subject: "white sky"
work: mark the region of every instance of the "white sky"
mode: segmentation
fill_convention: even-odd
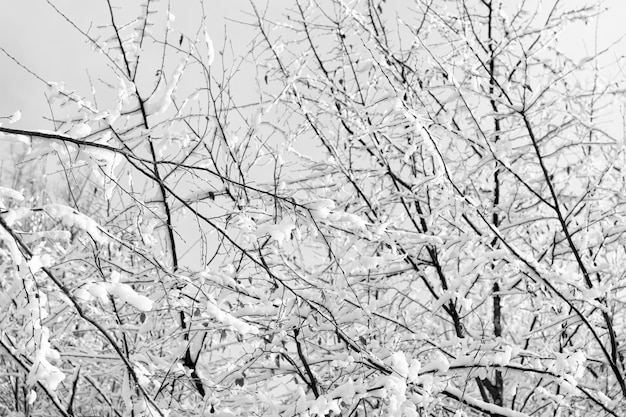
[[[0,17],[0,46],[37,74],[47,81],[64,81],[68,87],[91,100],[87,68],[101,95],[106,88],[97,82],[98,72],[109,64],[102,56],[91,52],[92,48],[81,35],[49,6],[45,0],[3,1]],[[22,120],[11,127],[34,129],[53,129],[52,125],[43,118],[51,116],[45,97],[45,85],[16,64],[0,50],[0,117],[11,115],[15,110],[22,110]],[[207,28],[217,50],[222,49],[225,35],[224,28],[228,27],[227,38],[234,44],[236,53],[245,53],[254,33],[251,28],[233,22],[226,19],[250,21],[250,0],[204,0],[207,17]],[[104,0],[52,0],[53,4],[66,14],[83,30],[90,29],[91,34],[98,34],[95,26],[109,23],[108,9]],[[602,16],[598,28],[600,49],[626,34],[626,0],[608,0],[604,2],[611,11]],[[201,0],[171,0],[171,7],[176,19],[173,24],[173,33],[183,32],[189,36],[195,36],[201,15]],[[561,36],[564,51],[578,59],[593,53],[593,35],[596,25],[591,24],[573,26]],[[124,8],[117,8],[116,13],[118,23],[127,22],[136,16],[138,1],[122,0],[113,0],[114,4],[124,4]],[[274,17],[293,6],[295,0],[270,0]],[[618,54],[626,53],[626,42],[623,42],[604,58],[614,61]],[[408,7],[414,0],[387,0],[390,6],[401,8],[403,1]],[[568,7],[581,3],[594,4],[596,1],[572,0],[562,0]],[[254,85],[240,86],[233,92],[245,95],[247,90],[254,91]],[[139,84],[140,91],[145,92],[154,81],[156,77],[149,77],[146,85]],[[250,98],[238,97],[239,104],[254,101],[257,97],[252,92]],[[513,7],[522,0],[505,0],[505,5]],[[262,10],[268,0],[253,0]],[[160,0],[157,4],[161,7],[167,7],[168,1]],[[156,71],[149,64],[143,66],[144,71]],[[61,119],[66,115],[55,113],[56,118]],[[254,76],[252,69],[248,69],[251,80]]]
[[[92,48],[81,35],[49,6],[45,0],[3,1],[0,16],[0,46],[26,66],[47,81],[64,81],[67,86],[90,99],[90,86],[87,74],[88,68],[92,78],[97,80],[99,71],[108,64],[102,56],[92,52]],[[21,110],[23,119],[10,127],[29,129],[53,129],[52,124],[43,118],[51,116],[45,97],[46,86],[0,51],[0,117],[11,115],[15,110]],[[251,16],[242,12],[251,10],[249,0],[204,0],[207,17],[206,27],[214,43],[216,51],[223,49],[225,24],[228,28],[227,37],[234,44],[235,52],[242,54],[249,50],[248,46],[254,34],[251,28],[226,20],[229,19],[251,21]],[[55,5],[84,30],[93,26],[89,33],[97,34],[95,26],[109,23],[108,9],[104,0],[52,0]],[[609,0],[605,3],[612,11],[603,16],[598,27],[599,49],[626,34],[626,0]],[[181,31],[190,36],[195,36],[201,15],[200,0],[171,0],[172,11],[176,18],[172,28],[177,39]],[[595,24],[572,26],[561,38],[564,50],[576,60],[593,53],[593,36]],[[249,68],[249,84],[242,83],[233,93],[242,95],[238,99],[239,104],[255,101],[253,68]],[[116,9],[116,15],[119,23],[125,23],[137,16],[136,1],[126,0],[114,0],[114,4],[125,4],[124,9]],[[262,10],[267,1],[272,5],[272,17],[279,16],[285,9],[293,7],[294,0],[253,0]],[[622,41],[605,59],[613,61],[619,57],[615,54],[626,53],[626,42]],[[10,155],[0,141],[0,164],[10,162]],[[404,2],[408,6],[414,0],[387,0],[393,7],[402,8]],[[156,71],[157,67],[146,62],[145,71]],[[561,0],[572,6],[584,0]],[[507,6],[522,2],[517,0],[505,0]],[[160,7],[166,6],[168,1],[160,0]],[[55,113],[56,118],[63,119],[65,115]],[[140,91],[146,92],[146,86],[140,85]],[[156,78],[151,76],[147,86]],[[96,83],[96,87],[104,87],[101,83]]]
[[[0,17],[0,46],[47,81],[65,81],[68,86],[83,94],[87,94],[90,89],[86,68],[97,68],[101,57],[90,52],[91,48],[79,34],[43,0],[3,1]],[[0,50],[0,117],[9,115],[20,108],[24,119],[15,127],[52,128],[42,119],[42,115],[50,116],[44,96],[45,86],[13,62]],[[227,21],[227,18],[251,21],[242,11],[250,11],[250,0],[204,0],[208,20],[207,27],[217,49],[221,49],[224,37],[224,27],[228,23],[228,38],[240,48],[245,48],[253,33],[244,26]],[[108,23],[108,11],[105,1],[86,0],[53,0],[54,4],[84,30],[93,25]],[[608,0],[604,3],[611,11],[603,16],[599,26],[599,36],[601,43],[606,45],[611,41],[625,35],[626,0]],[[172,29],[193,35],[198,26],[198,19],[201,14],[200,0],[171,1],[176,20]],[[563,37],[564,47],[570,54],[584,56],[593,50],[592,36],[595,26],[591,24],[587,26],[573,27],[571,33]],[[126,5],[139,3],[119,0],[115,4],[125,4],[124,10],[118,9],[119,21],[128,21],[132,16],[133,7]],[[277,7],[287,7],[293,4],[293,0],[272,0],[271,5]],[[393,7],[400,7],[403,1],[410,5],[412,0],[387,0],[398,3]],[[581,0],[562,0],[569,5],[585,2]],[[614,51],[626,52],[626,42]],[[264,5],[266,0],[254,0],[257,5]],[[587,36],[587,41],[581,41],[580,35]],[[507,0],[511,6],[518,1]],[[168,2],[161,0],[161,7]],[[586,1],[590,5],[596,2]]]
[[[82,95],[89,95],[90,87],[86,69],[90,69],[92,78],[98,76],[92,72],[100,65],[107,63],[95,54],[82,36],[43,0],[3,1],[0,17],[0,46],[26,66],[47,81],[62,81]],[[11,127],[36,128],[53,128],[40,117],[50,115],[44,94],[45,85],[20,67],[0,50],[0,116],[7,116],[18,109],[22,111],[23,119]],[[244,47],[249,43],[252,32],[241,25],[231,22],[227,18],[250,21],[241,11],[251,9],[248,0],[211,1],[204,1],[207,14],[207,28],[217,50],[222,48],[225,24],[229,27],[228,35],[231,42]],[[85,31],[91,26],[109,23],[109,13],[105,1],[86,0],[53,0],[53,4]],[[200,0],[172,1],[172,12],[176,18],[172,28],[176,34],[182,32],[194,37],[201,15]],[[124,10],[117,9],[118,23],[128,22],[137,8],[125,6]],[[139,2],[126,2],[114,0],[114,4],[138,4]],[[166,7],[167,1],[160,0],[159,7]],[[90,33],[98,33],[93,26]],[[157,33],[158,37],[162,37],[162,33]]]

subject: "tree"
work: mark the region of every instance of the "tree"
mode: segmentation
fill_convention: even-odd
[[[0,131],[32,152],[26,158],[43,173],[58,172],[53,189],[15,174],[12,185],[1,188],[2,291],[1,360],[10,372],[0,377],[6,413],[78,415],[455,415],[622,415],[626,397],[623,356],[624,158],[616,101],[620,103],[621,84],[605,76],[609,48],[575,61],[559,50],[559,35],[568,24],[597,22],[599,7],[568,9],[558,0],[543,8],[531,1],[516,9],[496,0],[417,1],[411,9],[394,10],[391,2],[296,1],[283,19],[276,20],[252,2],[250,17],[258,33],[248,55],[227,66],[224,51],[216,55],[202,19],[193,35],[176,33],[165,6],[147,2],[138,18],[127,24],[111,4],[101,41],[85,30],[81,32],[108,60],[117,93],[113,103],[98,105],[59,84],[49,84],[54,96],[73,108],[70,120],[53,117],[54,131],[0,127]],[[233,94],[235,68],[255,62],[258,100],[249,106]]]

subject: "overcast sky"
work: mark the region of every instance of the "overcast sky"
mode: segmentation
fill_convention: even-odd
[[[65,82],[67,86],[84,95],[89,94],[90,86],[86,69],[90,69],[93,79],[98,75],[92,73],[101,65],[107,65],[102,56],[92,52],[92,48],[80,34],[44,0],[3,1],[0,17],[0,46],[35,73],[47,81]],[[50,115],[44,94],[45,85],[14,62],[0,50],[0,72],[2,79],[0,83],[0,116],[7,116],[19,109],[24,117],[16,127],[51,128],[41,117]],[[252,30],[246,30],[245,26],[231,22],[227,19],[250,20],[241,11],[251,9],[248,0],[230,0],[226,1],[204,1],[207,14],[207,29],[218,50],[223,44],[225,24],[229,27],[228,35],[231,41],[244,47],[250,40]],[[105,1],[65,0],[53,0],[52,3],[83,30],[95,34],[99,33],[95,26],[108,23],[109,13]],[[171,27],[175,33],[183,32],[190,36],[194,35],[198,27],[201,14],[200,1],[172,1],[172,12],[176,18]],[[129,22],[136,14],[137,7],[126,6],[115,10],[119,23]],[[135,5],[140,2],[123,2],[117,1],[113,4]],[[166,7],[167,2],[161,1],[159,7]]]
[[[93,71],[107,64],[100,55],[93,53],[83,37],[43,0],[3,1],[0,17],[0,46],[26,66],[47,81],[64,81],[67,85],[81,94],[88,95],[90,90],[87,68],[91,71],[90,76],[97,78]],[[52,125],[41,117],[50,115],[44,94],[45,85],[19,66],[0,51],[0,98],[0,116],[7,116],[17,110],[22,110],[23,119],[13,127],[52,129]],[[250,17],[242,12],[251,10],[249,0],[204,1],[207,14],[207,28],[217,50],[222,48],[225,28],[228,24],[228,38],[240,49],[245,48],[252,36],[251,30],[243,25],[234,23],[227,19],[250,21]],[[95,26],[109,22],[109,16],[106,1],[86,0],[51,0],[54,4],[82,29],[93,34],[98,32]],[[607,45],[613,40],[618,39],[625,34],[626,0],[610,0],[604,3],[612,10],[602,17],[598,30],[601,43]],[[177,33],[184,32],[191,36],[198,29],[198,18],[201,14],[200,0],[171,1],[173,14],[177,17],[172,28]],[[594,25],[572,27],[563,37],[563,46],[569,54],[576,55],[580,58],[592,52]],[[124,9],[116,9],[120,22],[127,22],[132,18],[138,2],[116,0],[115,4],[125,4]],[[292,0],[274,0],[271,5],[281,8],[293,4]],[[626,43],[622,42],[622,46],[615,49],[610,58],[615,59],[615,53],[626,52]],[[410,0],[388,0],[389,4],[395,2],[398,8],[403,1],[410,5]],[[566,0],[568,5],[584,2],[581,0]],[[256,4],[264,5],[267,0],[255,0]],[[160,7],[166,6],[168,2],[160,1]],[[506,0],[508,6],[517,0]]]
[[[91,100],[89,75],[97,88],[97,95],[113,91],[98,80],[101,71],[111,64],[100,54],[94,53],[85,38],[44,0],[3,1],[0,17],[0,46],[45,81],[65,82],[68,87]],[[0,51],[0,117],[10,115],[17,110],[22,110],[22,120],[10,127],[29,129],[53,129],[53,125],[45,119],[51,116],[45,97],[46,88],[45,84],[9,58],[6,54]],[[249,13],[251,9],[249,0],[205,0],[205,10],[207,14],[206,27],[217,51],[223,48],[225,35],[233,44],[236,54],[246,52],[254,34],[253,29],[233,21],[252,21]],[[109,23],[109,12],[105,0],[52,0],[54,5],[82,30],[87,31],[93,36],[103,32],[96,26]],[[606,5],[612,10],[603,16],[597,29],[601,49],[624,35],[626,28],[623,21],[626,16],[626,0],[609,0]],[[196,35],[201,14],[200,0],[171,0],[172,12],[176,17],[172,27],[175,38],[182,32],[191,37]],[[562,36],[562,46],[575,60],[593,54],[593,40],[596,27],[592,24],[572,26]],[[114,10],[119,23],[125,23],[137,16],[137,2],[129,0],[117,0],[115,4],[125,4],[124,8]],[[234,92],[238,97],[239,104],[254,101],[254,68],[248,68],[249,74],[248,81],[253,86],[238,85]],[[279,15],[289,6],[294,5],[294,0],[271,0],[273,18]],[[626,52],[626,44],[622,40],[621,45],[614,48],[612,53],[606,55],[606,60],[613,61],[619,57],[615,55]],[[404,4],[409,5],[412,0],[387,0],[387,6],[402,9]],[[9,154],[0,140],[0,163],[11,163]],[[144,62],[145,71],[154,72],[159,66]],[[267,0],[254,0],[262,9]],[[570,6],[583,0],[564,0]],[[115,77],[102,76],[109,82],[115,82]],[[509,7],[517,0],[504,0]],[[161,0],[158,7],[166,7],[168,3]],[[149,82],[154,82],[155,76],[149,73]],[[149,91],[145,86],[140,86],[140,91]],[[55,113],[55,117],[62,118],[66,115]],[[156,35],[162,39],[162,32]],[[73,106],[67,112],[75,110]]]

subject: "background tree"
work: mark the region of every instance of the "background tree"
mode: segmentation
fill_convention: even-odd
[[[368,0],[350,3],[330,1],[292,3],[293,8],[278,22],[253,2],[249,19],[258,32],[246,56],[227,64],[228,53],[216,53],[200,17],[199,28],[190,34],[175,32],[167,4],[149,2],[130,20],[108,2],[108,22],[97,35],[75,26],[108,60],[109,78],[97,88],[106,98],[90,101],[62,85],[50,83],[53,131],[0,127],[2,133],[31,152],[18,167],[37,167],[36,183],[14,173],[10,184],[4,175],[0,226],[2,278],[1,360],[9,372],[0,377],[5,413],[80,415],[483,415],[620,415],[624,413],[623,314],[623,118],[616,110],[622,84],[604,78],[607,49],[575,61],[559,50],[559,36],[569,24],[595,22],[600,8],[524,2],[518,9],[496,1],[418,1],[408,8]],[[258,98],[253,105],[235,95],[236,69],[254,62]],[[55,99],[70,107],[70,118],[56,117]]]

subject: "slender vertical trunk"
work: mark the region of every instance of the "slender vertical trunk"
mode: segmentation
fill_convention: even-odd
[[[497,143],[500,139],[501,128],[498,113],[499,109],[493,97],[495,91],[496,81],[496,59],[494,51],[492,30],[493,2],[486,3],[489,9],[488,20],[488,39],[489,61],[489,78],[490,76],[489,90],[491,98],[490,104],[494,113],[494,142]],[[494,336],[499,339],[502,335],[502,316],[501,311],[502,303],[502,299],[499,293],[500,289],[499,282],[495,279],[493,285],[493,316]],[[498,207],[500,203],[500,170],[497,166],[493,176],[493,204],[492,223],[497,229],[500,224],[500,219],[498,213]],[[492,387],[491,393],[494,403],[499,406],[503,406],[503,397],[504,383],[501,371],[496,370],[494,383]],[[495,248],[499,240],[495,239],[491,242],[491,246]]]

